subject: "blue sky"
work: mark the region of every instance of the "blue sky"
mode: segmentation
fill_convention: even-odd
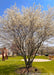
[[[9,8],[16,3],[17,7],[21,9],[22,6],[28,7],[33,5],[34,1],[36,5],[40,4],[45,8],[42,10],[47,10],[47,5],[51,6],[52,8],[54,5],[54,0],[0,0],[0,16],[2,16],[2,15],[7,8]]]

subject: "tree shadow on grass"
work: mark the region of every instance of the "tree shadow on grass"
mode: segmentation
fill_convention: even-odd
[[[9,65],[0,66],[0,75],[19,75],[15,73],[16,69],[20,69],[18,68],[25,66],[23,64],[21,65],[14,65],[16,64],[12,65],[13,64]]]

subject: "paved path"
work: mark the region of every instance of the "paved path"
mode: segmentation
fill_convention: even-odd
[[[34,62],[47,62],[52,60],[44,59],[34,59],[33,63]],[[24,59],[20,60],[23,61],[24,61]]]

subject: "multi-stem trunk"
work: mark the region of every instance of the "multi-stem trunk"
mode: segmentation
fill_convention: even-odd
[[[28,70],[31,66],[32,68],[32,63],[29,61],[27,61],[26,67]]]
[[[29,57],[28,61],[26,57],[24,59],[26,67],[28,70],[31,66],[32,68],[32,62],[31,62]]]

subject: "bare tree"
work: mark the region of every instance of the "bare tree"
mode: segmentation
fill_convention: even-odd
[[[21,13],[19,10],[16,6],[15,4],[14,6],[9,9],[6,10],[4,16],[3,17],[3,21],[2,22],[3,28],[5,33],[9,33],[8,34],[9,37],[13,37],[13,44],[17,45],[15,46],[15,50],[21,51],[20,52],[22,55],[24,59],[25,63],[27,69],[31,67],[32,65],[32,63],[36,55],[36,54],[38,51],[40,47],[44,41],[52,36],[53,36],[54,28],[53,29],[54,23],[54,16],[53,18],[54,14],[54,11],[53,10],[54,8],[50,8],[49,7],[48,11],[44,11],[40,9],[42,9],[40,5],[38,6],[32,5],[34,6],[29,8],[27,7],[28,8],[23,7]]]
[[[15,46],[17,45],[12,42],[12,44],[10,48],[12,52],[12,56],[14,56],[15,53],[17,56],[21,54],[20,50],[19,52],[17,46]]]

